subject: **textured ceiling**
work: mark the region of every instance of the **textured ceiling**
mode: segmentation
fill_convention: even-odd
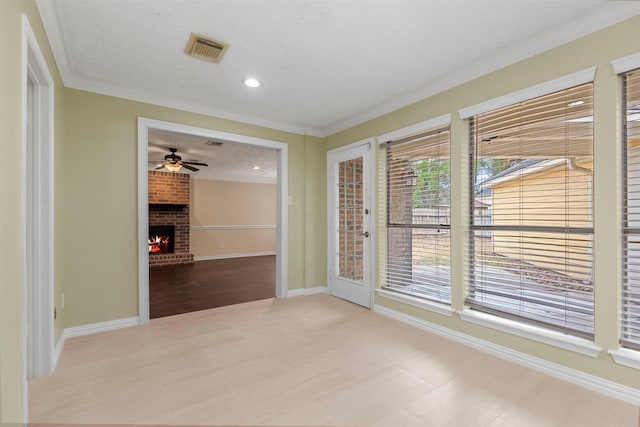
[[[385,113],[639,13],[640,1],[532,0],[352,0],[254,0],[37,0],[64,84],[71,87],[193,111],[294,132],[325,136]],[[229,44],[230,48],[219,64],[208,63],[186,56],[183,52],[191,31]],[[259,89],[243,87],[241,79],[251,75],[263,81]]]
[[[177,154],[185,161],[194,161],[208,164],[208,167],[195,166],[201,170],[193,172],[183,168],[180,172],[190,174],[193,178],[200,179],[277,184],[277,150],[234,142],[224,142],[219,146],[212,146],[205,144],[212,139],[209,138],[156,129],[149,129],[148,136],[148,150],[149,170],[153,170],[163,163],[165,155],[170,154],[169,148],[177,148]],[[255,167],[260,167],[256,171]]]

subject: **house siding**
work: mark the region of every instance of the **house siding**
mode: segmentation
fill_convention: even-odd
[[[588,189],[592,189],[591,176],[583,172],[573,170],[565,165],[552,171],[514,179],[492,187],[492,225],[513,225],[563,227],[592,227],[592,197]],[[502,256],[515,259],[522,258],[539,267],[552,270],[585,280],[591,280],[591,264],[593,256],[592,241],[580,235],[568,234],[563,241],[563,235],[551,237],[549,233],[523,232],[516,236],[512,233],[506,233],[493,243],[493,251]],[[551,255],[566,253],[572,266],[571,272],[559,267],[556,260],[550,258]],[[578,163],[579,167],[593,170],[593,162]]]

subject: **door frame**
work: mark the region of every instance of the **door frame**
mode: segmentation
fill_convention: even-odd
[[[177,132],[231,142],[275,149],[278,153],[277,160],[277,210],[276,233],[276,298],[287,298],[288,286],[287,280],[288,264],[288,144],[282,142],[223,132],[214,130],[147,118],[138,117],[138,227],[139,307],[138,324],[144,324],[150,321],[149,301],[149,280],[148,231],[148,133],[149,129],[156,129]]]
[[[369,201],[369,237],[363,240],[363,244],[367,246],[368,260],[364,260],[364,276],[369,282],[364,284],[369,290],[369,309],[373,308],[374,303],[375,259],[375,245],[377,233],[376,227],[377,223],[375,181],[375,166],[377,161],[374,138],[369,138],[327,151],[327,279],[328,293],[332,295],[332,270],[335,266],[335,234],[331,231],[336,229],[334,210],[335,206],[334,195],[332,191],[332,185],[334,180],[332,166],[333,158],[346,151],[356,148],[365,146],[369,154],[368,159],[369,167],[363,170],[367,184],[363,189]]]
[[[54,113],[54,82],[27,16],[23,14],[22,19],[22,212],[23,318],[24,417],[27,421],[27,378],[49,374],[54,368],[54,183],[53,139]],[[31,112],[27,109],[29,95],[28,86],[30,80],[33,86]]]

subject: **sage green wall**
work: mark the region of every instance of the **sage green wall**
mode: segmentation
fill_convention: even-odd
[[[640,51],[640,16],[626,21],[471,81],[391,113],[325,138],[326,150],[402,128],[447,113],[452,113],[451,133],[452,215],[451,221],[452,251],[452,305],[455,310],[463,309],[466,283],[464,277],[464,243],[466,239],[467,210],[468,157],[467,126],[457,113],[459,109],[591,67],[597,67],[594,89],[594,144],[595,164],[594,185],[595,281],[596,285],[595,298],[596,303],[595,340],[604,350],[598,358],[592,358],[463,321],[456,315],[451,318],[376,296],[376,303],[495,343],[619,383],[640,389],[640,375],[638,371],[614,363],[606,350],[618,348],[621,264],[620,255],[620,217],[621,157],[619,103],[619,82],[609,61]],[[377,194],[384,201],[384,187],[378,183]],[[384,219],[379,208],[378,223]],[[383,224],[377,234],[384,236]],[[373,261],[379,264],[385,260],[378,258]]]
[[[306,287],[314,287],[327,286],[327,275],[326,218],[327,211],[326,204],[326,155],[322,138],[305,136],[305,183],[304,187],[305,201],[305,234],[304,238],[305,244],[305,279]]]
[[[64,328],[138,315],[137,286],[137,120],[139,116],[284,142],[289,144],[289,191],[292,201],[288,208],[289,230],[288,289],[325,285],[324,169],[314,156],[324,156],[322,140],[182,111],[64,88],[62,84],[43,29],[35,2],[31,0],[1,0],[0,5],[0,94],[0,132],[3,154],[13,159],[0,169],[1,184],[0,238],[14,243],[0,248],[0,421],[22,421],[23,372],[22,365],[22,268],[21,226],[22,216],[21,146],[22,130],[22,13],[28,16],[55,81],[55,150],[54,154],[55,190],[55,303],[58,314],[55,329],[56,343]],[[65,296],[65,308],[60,307],[63,291]],[[99,234],[102,225],[108,230]]]
[[[55,80],[55,303],[57,307],[56,340],[64,328],[137,315],[137,120],[140,116],[285,142],[289,144],[289,242],[289,289],[326,285],[326,150],[410,125],[464,107],[594,65],[598,66],[595,94],[596,142],[595,204],[597,309],[596,342],[605,348],[615,348],[619,302],[619,195],[610,189],[619,187],[620,149],[615,90],[618,86],[608,61],[640,50],[640,18],[636,18],[521,62],[379,118],[331,136],[324,140],[127,100],[63,88],[45,36],[34,0],[0,0],[0,139],[4,156],[15,160],[0,167],[0,240],[15,242],[0,249],[0,421],[19,422],[23,414],[22,325],[22,255],[21,240],[22,202],[21,159],[22,115],[21,15],[27,14]],[[457,317],[448,318],[377,297],[377,303],[537,356],[640,389],[637,371],[614,364],[606,354],[593,359],[460,321]],[[452,202],[455,211],[452,220],[454,283],[453,308],[461,308],[464,295],[462,245],[464,233],[466,134],[465,123],[455,116],[452,125]],[[63,290],[66,297],[66,309],[59,307]],[[98,233],[100,226],[110,227],[108,232]]]
[[[288,212],[289,228],[288,289],[311,287],[325,283],[324,268],[313,268],[315,260],[309,258],[324,253],[324,225],[317,222],[319,207],[323,206],[323,193],[324,171],[313,163],[316,159],[308,157],[307,153],[323,154],[322,141],[304,136],[123,99],[76,90],[68,89],[66,96],[67,138],[64,148],[64,190],[60,196],[65,208],[63,223],[65,235],[63,269],[66,298],[65,327],[138,316],[137,207],[137,118],[144,117],[288,143],[289,193],[292,199]],[[304,239],[307,230],[323,239]]]
[[[1,0],[0,5],[0,138],[4,161],[0,173],[0,241],[12,243],[0,245],[0,422],[22,422],[23,407],[22,403],[24,371],[22,367],[23,349],[23,287],[22,228],[23,224],[22,197],[23,186],[22,173],[22,89],[23,85],[22,64],[22,14],[26,15],[35,34],[54,82],[54,163],[54,194],[60,194],[63,184],[60,165],[62,158],[61,148],[64,141],[64,90],[34,1],[21,0],[17,1]],[[56,342],[60,336],[64,325],[64,315],[60,309],[62,286],[60,271],[56,263],[54,275],[54,302],[57,307],[58,315],[54,325]],[[60,240],[61,232],[59,218],[63,216],[64,206],[55,201],[54,209],[55,221],[55,263],[59,261]]]

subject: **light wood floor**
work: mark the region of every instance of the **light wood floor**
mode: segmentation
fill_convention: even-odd
[[[29,410],[31,423],[202,425],[465,426],[639,426],[639,408],[469,348],[324,294],[283,300],[270,299],[157,319],[145,326],[68,339],[55,374],[29,381]]]

